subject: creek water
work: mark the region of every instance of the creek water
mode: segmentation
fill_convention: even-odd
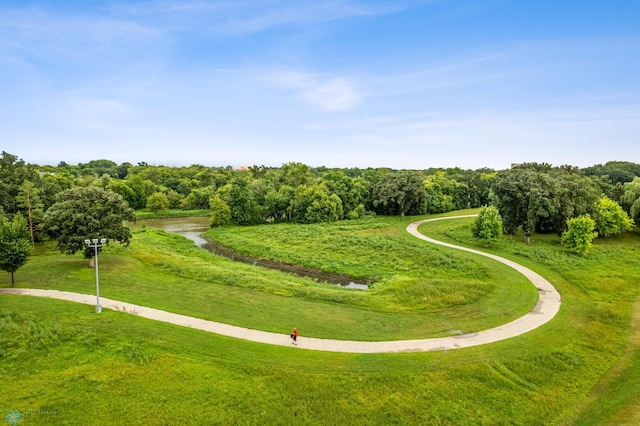
[[[348,288],[364,290],[368,288],[367,282],[343,275],[333,274],[307,268],[297,265],[292,265],[270,260],[260,259],[238,253],[224,246],[213,240],[205,238],[203,235],[209,228],[209,217],[186,217],[182,218],[150,219],[138,221],[150,228],[155,228],[183,236],[193,241],[198,246],[212,253],[226,257],[232,260],[282,271],[311,278],[317,281]]]

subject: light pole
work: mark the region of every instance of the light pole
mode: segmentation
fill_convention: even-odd
[[[102,307],[100,306],[99,291],[99,284],[98,261],[98,248],[103,246],[106,243],[107,239],[103,238],[99,240],[95,238],[91,240],[89,239],[85,239],[84,242],[89,248],[94,248],[95,269],[96,285],[96,295],[97,299],[96,306],[96,313],[102,313]]]

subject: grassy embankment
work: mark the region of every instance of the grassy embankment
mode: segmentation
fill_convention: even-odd
[[[230,339],[107,311],[100,315],[93,315],[91,307],[37,298],[0,296],[2,352],[1,374],[9,384],[0,390],[1,409],[56,411],[41,421],[83,424],[88,420],[103,423],[214,423],[219,422],[330,423],[511,423],[522,424],[585,421],[619,421],[637,413],[638,341],[631,339],[631,302],[638,293],[638,234],[597,245],[586,259],[566,254],[553,240],[536,240],[531,247],[505,241],[491,249],[524,262],[552,280],[563,294],[564,307],[555,321],[527,335],[490,345],[445,353],[370,355],[333,354],[267,346]],[[408,220],[383,220],[387,225],[336,224],[330,239],[341,240],[340,234],[364,238],[349,244],[380,252],[374,270],[379,278],[368,299],[360,299],[365,292],[336,289],[279,273],[223,262],[193,249],[181,239],[157,232],[139,232],[130,249],[109,248],[101,260],[101,287],[110,297],[229,322],[276,330],[293,321],[302,329],[344,338],[367,336],[402,338],[421,330],[418,324],[406,326],[398,317],[430,319],[428,309],[410,293],[385,297],[384,291],[407,281],[419,284],[428,279],[455,287],[455,281],[478,281],[491,290],[488,297],[464,296],[472,306],[500,299],[496,288],[504,272],[452,252],[418,243],[420,250],[406,252],[417,265],[425,259],[413,257],[421,250],[430,253],[428,259],[448,259],[468,270],[453,272],[444,260],[428,263],[434,276],[413,276],[399,263],[395,274],[386,274],[398,260],[396,241],[409,241],[401,231]],[[18,272],[19,285],[92,292],[92,273],[79,258],[43,253]],[[317,262],[337,250],[322,249],[326,235],[304,236],[309,244],[308,254],[296,246],[302,264]],[[363,255],[360,268],[345,254],[342,263],[327,259],[334,272],[370,271],[372,259]],[[277,247],[278,226],[265,233],[255,228],[254,240],[267,247]],[[467,241],[464,220],[448,225],[447,237]],[[434,309],[440,315],[463,308],[443,292],[443,302]],[[242,246],[250,239],[243,228]],[[284,227],[282,233],[290,238],[293,231]],[[356,328],[362,315],[364,327]]]
[[[189,217],[206,216],[211,216],[211,210],[192,210],[170,209],[162,211],[154,212],[150,210],[146,209],[142,209],[135,212],[137,220],[151,219],[166,218]]]

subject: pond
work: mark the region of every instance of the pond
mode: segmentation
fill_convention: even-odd
[[[200,247],[212,253],[226,257],[232,260],[282,271],[314,279],[319,282],[324,282],[333,285],[338,285],[345,288],[359,289],[363,290],[368,288],[367,281],[359,280],[344,275],[328,273],[303,267],[299,265],[292,265],[270,260],[260,259],[238,253],[210,239],[206,239],[203,235],[209,228],[209,217],[182,217],[181,218],[149,219],[138,221],[150,228],[155,228],[183,236],[193,241]]]

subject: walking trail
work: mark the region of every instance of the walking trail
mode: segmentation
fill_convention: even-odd
[[[523,266],[502,257],[432,239],[419,233],[417,228],[422,224],[430,221],[471,217],[475,215],[465,215],[422,220],[412,223],[406,228],[408,232],[418,238],[436,244],[488,257],[511,267],[526,276],[538,290],[539,296],[537,304],[532,311],[521,317],[504,325],[475,333],[439,338],[372,342],[323,339],[298,336],[298,344],[295,348],[336,352],[361,353],[413,352],[430,351],[443,351],[491,343],[521,335],[541,326],[552,319],[560,309],[561,297],[557,290],[542,276]],[[100,297],[101,307],[142,317],[236,338],[273,345],[292,346],[289,334],[281,334],[256,330],[210,321]],[[2,288],[0,294],[25,295],[57,299],[92,305],[96,303],[96,296],[63,291],[38,289]]]

